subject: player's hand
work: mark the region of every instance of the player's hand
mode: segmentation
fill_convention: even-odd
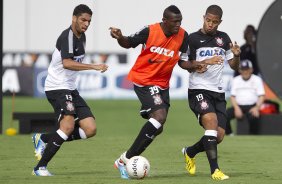
[[[121,30],[119,28],[111,27],[109,28],[111,36],[116,39],[119,39],[123,37]]]
[[[235,40],[234,44],[232,43],[228,44],[230,45],[230,48],[235,57],[239,57],[241,53],[240,47]]]
[[[199,73],[203,73],[207,71],[208,69],[206,64],[199,64],[201,65],[197,65],[195,72]]]
[[[212,57],[212,58],[204,60],[203,63],[205,63],[207,65],[217,65],[215,64],[221,65],[224,61],[223,57],[221,56],[216,55]]]
[[[99,71],[101,71],[101,73],[103,73],[108,69],[108,65],[104,64],[97,64],[96,66],[95,64],[95,69]]]

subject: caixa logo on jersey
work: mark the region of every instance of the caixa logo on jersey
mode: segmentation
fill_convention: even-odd
[[[219,48],[208,48],[210,49],[201,50],[199,53],[200,56],[203,57],[218,55],[224,56],[225,55],[225,51],[223,49]]]

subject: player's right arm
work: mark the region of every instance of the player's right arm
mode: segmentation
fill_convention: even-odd
[[[75,71],[88,70],[94,70],[101,71],[102,73],[106,71],[108,68],[109,67],[105,64],[86,64],[75,61],[73,59],[69,58],[65,59],[63,59],[63,67],[66,69]]]
[[[118,28],[112,27],[108,28],[110,29],[110,33],[113,38],[117,39],[118,42],[121,47],[125,48],[129,48],[131,47],[130,44],[128,37],[123,36],[123,35],[120,29]]]
[[[110,33],[113,38],[117,39],[118,42],[121,47],[126,48],[134,48],[138,46],[140,44],[146,44],[149,34],[149,28],[150,27],[146,26],[139,31],[134,34],[133,34],[129,36],[124,36],[119,28],[112,27],[108,28],[110,29]]]
[[[99,71],[104,72],[107,70],[108,66],[105,64],[90,64],[82,63],[82,61],[76,61],[74,57],[74,51],[73,44],[72,40],[69,39],[69,34],[64,34],[69,32],[63,32],[63,33],[58,39],[56,45],[56,47],[60,52],[61,57],[62,61],[63,68],[66,69],[75,71],[88,70],[95,70]],[[85,53],[85,51],[84,51],[79,54],[84,55]],[[80,38],[85,40],[83,41],[86,41],[86,38],[84,37]],[[84,48],[80,48],[80,50],[85,50]]]

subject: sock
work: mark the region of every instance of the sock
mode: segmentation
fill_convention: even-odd
[[[75,127],[73,131],[66,141],[70,141],[82,139],[86,139],[87,137],[84,131],[84,130],[79,127]]]
[[[40,161],[39,161],[37,165],[34,169],[37,170],[40,168],[38,167],[46,167],[48,163],[60,148],[64,141],[68,139],[68,137],[64,132],[59,129],[57,131],[52,138],[51,137],[46,147],[42,157]]]
[[[194,158],[198,153],[205,151],[204,144],[203,146],[203,141],[204,135],[199,141],[192,146],[187,148],[186,151],[186,152],[190,158]]]
[[[75,126],[74,130],[71,134],[66,141],[70,142],[68,141],[70,141],[82,139],[87,139],[87,137],[83,129],[82,130],[79,126]],[[56,133],[51,133],[47,134],[43,134],[41,135],[41,139],[44,143],[48,143],[49,141]]]
[[[40,136],[41,140],[45,143],[48,143],[49,141],[56,133],[49,133],[47,134],[41,134],[41,138]]]
[[[126,158],[128,158],[128,159],[134,156],[139,155],[150,145],[155,137],[159,133],[158,131],[162,126],[163,125],[156,120],[152,118],[150,118],[145,124],[140,131],[134,142],[130,148],[126,153]]]
[[[205,136],[203,138],[203,143],[206,153],[210,166],[211,174],[214,173],[215,169],[219,168],[217,158],[217,131],[213,130],[206,130],[205,132]]]

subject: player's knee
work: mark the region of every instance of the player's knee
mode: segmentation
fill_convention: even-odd
[[[153,118],[163,125],[166,121],[167,115],[167,110],[165,109],[159,109],[150,114],[150,117]]]
[[[224,134],[223,134],[219,132],[218,131],[217,142],[219,144],[223,141],[224,137]]]
[[[220,144],[223,140],[223,138],[217,137],[217,143]]]
[[[166,121],[166,117],[165,116],[161,116],[156,120],[158,121],[163,125]]]
[[[60,121],[60,129],[64,132],[69,135],[70,134],[73,132],[75,126],[74,119],[73,115],[63,115],[62,119]]]
[[[94,126],[91,126],[90,128],[89,126],[85,132],[88,139],[89,138],[95,136],[97,133],[97,128]]]
[[[159,123],[163,125],[166,121],[166,116],[167,118],[166,114],[156,114],[151,118],[153,118],[159,122]]]
[[[60,128],[65,134],[70,135],[74,130],[74,125],[68,124],[70,125],[60,125]]]

